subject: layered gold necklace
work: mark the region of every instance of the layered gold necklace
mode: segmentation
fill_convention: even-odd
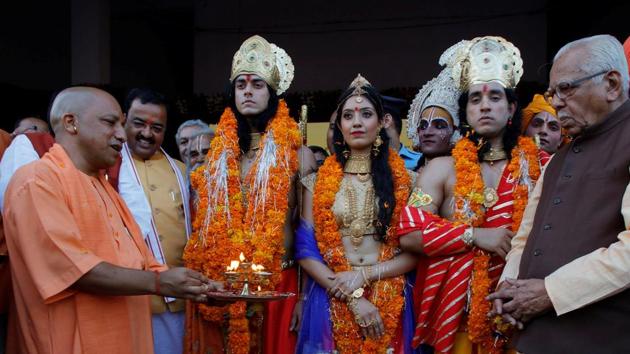
[[[347,236],[349,236],[355,252],[363,242],[363,238],[367,231],[371,226],[375,216],[375,192],[372,184],[370,183],[365,191],[365,200],[361,213],[359,213],[357,192],[351,180],[347,180],[344,187],[345,199],[345,209],[342,220],[344,228],[349,230]]]

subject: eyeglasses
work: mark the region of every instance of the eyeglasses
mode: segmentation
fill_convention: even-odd
[[[570,96],[574,93],[574,90],[578,87],[584,82],[591,79],[609,72],[609,70],[605,70],[594,74],[578,79],[571,81],[564,81],[557,84],[555,88],[549,88],[545,94],[545,98],[550,102],[555,95],[560,99],[563,100]]]

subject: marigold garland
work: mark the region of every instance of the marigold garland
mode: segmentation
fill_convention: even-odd
[[[341,353],[385,353],[393,338],[399,322],[404,300],[403,294],[404,278],[400,276],[374,282],[366,292],[364,296],[378,308],[385,327],[385,335],[378,340],[370,339],[363,340],[359,326],[355,322],[353,315],[344,302],[331,297],[331,313],[333,325],[333,331],[336,349]],[[343,178],[343,169],[334,155],[327,158],[319,170],[314,189],[313,213],[316,235],[319,249],[331,270],[338,272],[352,270],[347,261],[341,235],[332,208]],[[379,261],[383,262],[392,258],[399,243],[395,230],[401,211],[409,195],[411,187],[411,180],[405,169],[403,160],[399,157],[397,153],[390,149],[388,162],[393,176],[396,203],[385,243],[382,248]]]
[[[281,260],[284,253],[284,224],[288,206],[288,198],[291,179],[297,171],[298,165],[297,151],[301,144],[297,123],[291,118],[285,100],[280,100],[275,117],[270,121],[265,137],[261,140],[256,159],[243,184],[251,187],[259,165],[262,151],[271,131],[277,148],[276,164],[269,167],[267,191],[256,191],[251,189],[246,201],[241,186],[239,158],[241,153],[238,141],[236,117],[230,108],[226,108],[220,120],[208,156],[208,165],[191,172],[191,184],[196,191],[199,199],[191,237],[185,248],[183,257],[187,267],[200,271],[212,279],[223,280],[225,267],[243,252],[249,260],[262,265],[274,274],[268,287],[274,288],[281,279]],[[236,303],[225,309],[198,304],[198,308],[205,320],[222,323],[225,314],[229,312],[228,347],[231,353],[248,353],[250,337],[245,303]],[[255,210],[246,207],[254,204],[254,200],[259,193],[266,193],[265,203]],[[218,185],[215,173],[221,173],[227,183],[227,191],[214,188]],[[216,163],[224,158],[226,169],[221,170]],[[215,203],[212,210],[208,210],[211,198]],[[209,197],[209,189],[215,192]]]
[[[459,141],[453,150],[452,155],[455,161],[456,178],[455,191],[455,220],[477,227],[483,224],[485,211],[483,207],[483,196],[484,184],[478,159],[478,147],[470,140],[466,138]],[[490,292],[492,283],[488,273],[491,255],[479,249],[475,249],[473,261],[473,272],[471,284],[471,303],[468,321],[468,333],[470,340],[474,343],[478,343],[491,352],[499,351],[503,348],[495,346],[491,326],[491,322],[487,315],[492,304],[484,299]],[[513,209],[511,229],[516,232],[520,226],[530,190],[540,175],[540,166],[538,160],[538,149],[531,139],[519,137],[517,146],[512,150],[512,158],[508,164],[507,169],[511,178],[515,181],[512,195],[514,204]]]

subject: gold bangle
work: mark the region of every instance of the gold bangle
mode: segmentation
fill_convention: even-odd
[[[474,231],[473,227],[468,227],[461,236],[462,241],[464,242],[467,247],[472,248],[474,244]]]

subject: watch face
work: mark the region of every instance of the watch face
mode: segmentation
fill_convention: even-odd
[[[352,297],[357,298],[357,299],[363,296],[364,290],[364,288],[359,288],[352,293]]]

